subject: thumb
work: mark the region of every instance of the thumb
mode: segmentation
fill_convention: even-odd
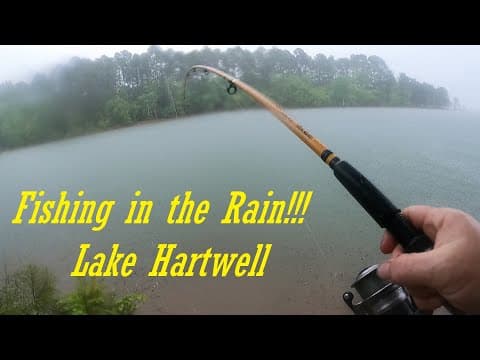
[[[417,286],[434,287],[432,283],[434,274],[435,256],[432,255],[433,250],[428,252],[403,254],[389,260],[380,266],[377,271],[378,276],[384,279],[403,286]]]

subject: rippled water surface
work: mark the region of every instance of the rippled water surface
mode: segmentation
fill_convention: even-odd
[[[75,282],[69,276],[77,256],[80,243],[90,242],[95,250],[106,250],[116,241],[124,251],[136,251],[139,259],[135,274],[127,279],[108,279],[108,283],[120,291],[142,291],[149,297],[139,313],[180,313],[339,314],[350,313],[340,297],[361,269],[384,259],[377,248],[382,231],[335,179],[330,169],[267,111],[253,110],[240,112],[212,114],[165,122],[153,123],[7,152],[0,154],[2,185],[0,189],[0,262],[10,268],[30,262],[49,265],[56,274],[63,290],[71,289]],[[418,203],[461,208],[480,218],[480,118],[474,113],[408,109],[292,109],[289,113],[340,156],[362,171],[400,207]],[[210,247],[217,251],[254,252],[256,243],[273,243],[272,250],[264,278],[149,278],[145,276],[151,267],[158,242],[178,242],[180,251],[203,251]],[[103,231],[93,232],[86,225],[12,225],[21,190],[45,190],[49,197],[57,200],[59,191],[67,189],[73,198],[78,190],[85,190],[85,198],[98,200],[115,199],[117,203],[107,226]],[[231,190],[244,190],[250,198],[264,199],[268,190],[274,190],[277,198],[288,198],[292,190],[314,190],[314,195],[303,225],[220,225]],[[167,225],[164,221],[171,198],[191,189],[196,200],[210,199],[212,207],[206,223],[199,225]],[[142,189],[142,197],[156,201],[152,219],[149,225],[126,225],[122,223],[136,189]]]

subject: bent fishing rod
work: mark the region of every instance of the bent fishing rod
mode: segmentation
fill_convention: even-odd
[[[324,144],[312,135],[286,113],[281,106],[254,88],[242,81],[214,67],[202,65],[195,65],[186,73],[184,88],[184,101],[186,93],[186,85],[190,74],[195,73],[205,74],[212,73],[226,80],[228,84],[227,93],[233,96],[239,88],[248,95],[260,105],[267,109],[316,154],[333,170],[334,175],[339,181],[377,223],[382,228],[388,230],[402,247],[405,253],[420,252],[432,249],[433,243],[423,232],[415,228],[411,223],[401,212],[378,188],[356,169],[346,161],[341,159]],[[352,286],[364,300],[359,304],[353,304],[353,294],[349,292],[344,293],[343,297],[348,306],[357,314],[378,313],[415,313],[416,307],[405,298],[409,295],[402,292],[403,288],[380,279],[376,274],[377,264],[361,271]],[[385,308],[385,299],[389,299],[391,307]]]

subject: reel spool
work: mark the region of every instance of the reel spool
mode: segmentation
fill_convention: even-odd
[[[403,287],[386,281],[378,277],[377,272],[378,265],[376,264],[362,270],[357,276],[355,281],[351,287],[355,289],[362,301],[355,304],[353,303],[354,295],[352,292],[348,291],[343,294],[343,300],[356,315],[405,315],[420,314],[409,294]]]

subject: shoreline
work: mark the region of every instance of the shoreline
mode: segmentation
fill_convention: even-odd
[[[61,138],[48,140],[29,144],[12,148],[0,149],[0,155],[2,154],[48,144],[69,140],[86,136],[90,136],[104,133],[112,131],[116,131],[124,129],[161,123],[188,119],[192,117],[213,114],[226,113],[253,110],[262,110],[262,107],[251,107],[247,108],[226,110],[217,110],[200,113],[181,115],[177,117],[173,117],[160,119],[155,119],[145,120],[129,124],[114,126],[103,129],[99,128],[77,134],[71,134]],[[283,109],[289,111],[313,109],[379,109],[383,108],[386,109],[419,110],[429,110],[452,111],[461,111],[457,110],[438,108],[412,107],[384,106],[348,106],[344,107],[332,106],[322,106],[324,107],[290,108],[284,107]]]

